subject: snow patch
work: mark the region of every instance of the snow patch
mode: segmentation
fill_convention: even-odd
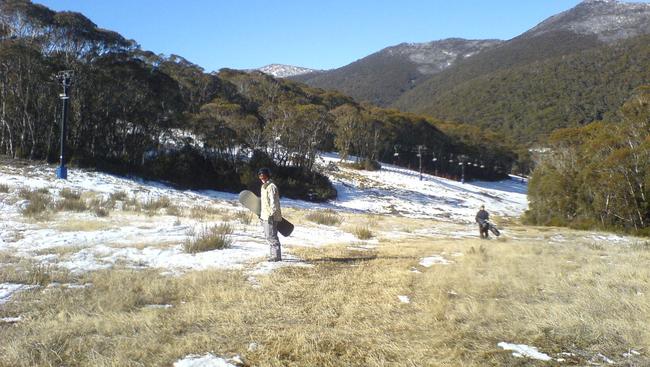
[[[194,355],[190,355],[178,361],[174,362],[173,366],[176,367],[237,367],[237,365],[229,362],[229,360],[216,356],[211,353],[208,353],[203,356]]]
[[[433,256],[422,258],[419,264],[424,267],[430,267],[434,265],[448,265],[453,263],[453,261],[448,260],[443,257],[439,255],[433,255]]]
[[[541,352],[540,353],[536,347],[534,347],[522,344],[514,344],[503,342],[496,344],[505,350],[513,351],[512,356],[523,358],[524,357],[539,360],[545,361],[549,361],[553,358]]]
[[[0,286],[0,305],[5,303],[9,301],[12,296],[17,292],[37,288],[38,286],[33,285],[29,285],[9,283],[2,283]]]

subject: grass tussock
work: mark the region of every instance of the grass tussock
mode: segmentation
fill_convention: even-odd
[[[255,215],[249,211],[247,210],[239,210],[234,213],[234,216],[235,220],[242,224],[246,225],[250,225],[252,222]]]
[[[9,193],[10,191],[10,187],[6,184],[0,184],[0,193]]]
[[[190,217],[196,219],[202,220],[204,219],[218,217],[226,214],[226,209],[205,205],[207,206],[195,206],[190,209]]]
[[[81,192],[67,188],[63,188],[60,192],[59,194],[62,198],[66,199],[77,200],[81,199]]]
[[[162,209],[169,208],[172,204],[171,199],[166,196],[162,196],[157,198],[150,198],[146,200],[142,203],[142,209],[149,211],[156,212]]]
[[[325,210],[321,211],[311,211],[304,217],[308,220],[322,225],[333,226],[337,226],[341,224],[343,220],[337,213],[332,210]]]
[[[66,270],[57,268],[53,266],[40,264],[24,259],[17,259],[17,261],[11,264],[0,266],[0,283],[9,283],[46,286],[53,282],[64,282],[70,280],[70,275]]]
[[[183,245],[185,252],[190,253],[195,253],[229,248],[232,244],[232,241],[230,237],[234,230],[232,226],[226,222],[209,227],[204,225],[197,233],[193,230],[189,233],[189,237]]]
[[[359,226],[354,228],[352,232],[358,239],[363,240],[368,240],[374,237],[373,233],[368,227],[364,226]]]
[[[24,216],[35,219],[47,219],[48,215],[53,203],[52,196],[46,188],[32,190],[25,188],[21,188],[19,191],[19,197],[28,201],[27,205],[22,208],[21,213]]]
[[[118,191],[110,194],[110,200],[114,202],[120,201],[123,202],[128,201],[129,197],[127,193],[124,191]]]
[[[56,210],[61,211],[67,211],[80,212],[87,211],[88,207],[85,201],[80,198],[69,198],[65,197],[64,199],[57,202],[56,205]]]

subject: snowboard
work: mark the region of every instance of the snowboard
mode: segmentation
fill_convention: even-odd
[[[241,204],[259,217],[261,212],[261,199],[254,193],[248,190],[245,190],[239,193],[239,201]],[[286,237],[290,236],[294,229],[294,225],[288,221],[284,218],[281,219],[283,220],[279,222],[277,226],[279,233]]]

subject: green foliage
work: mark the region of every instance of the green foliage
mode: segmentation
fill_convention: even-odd
[[[545,45],[549,51],[559,47],[563,50],[543,55],[532,54],[517,61],[508,61],[511,45],[486,51],[434,77],[404,95],[394,106],[443,119],[468,123],[492,130],[521,144],[529,145],[538,141],[544,141],[554,129],[582,125],[595,121],[613,118],[620,105],[630,96],[634,88],[650,82],[650,36],[640,36],[612,45],[596,47],[593,43],[587,42],[588,48],[565,49],[562,44]],[[491,64],[503,60],[502,66]],[[525,40],[534,45],[537,40]]]
[[[617,228],[638,233],[647,233],[650,222],[650,88],[644,86],[620,109],[620,121],[594,123],[584,127],[561,129],[551,134],[548,150],[537,157],[539,162],[529,183],[529,195],[530,209],[526,214],[527,221],[538,224],[555,225],[568,225],[582,229],[598,227]]]
[[[4,125],[3,137],[0,141],[0,153],[20,158],[58,160],[58,124],[52,124],[52,116],[59,116],[59,85],[50,82],[51,74],[66,68],[74,72],[74,83],[70,90],[68,132],[69,161],[73,164],[88,166],[111,172],[165,181],[184,188],[238,191],[254,183],[258,163],[277,168],[276,179],[287,197],[325,200],[335,197],[336,192],[328,180],[314,171],[318,151],[338,148],[343,155],[354,154],[362,161],[373,162],[392,159],[396,144],[410,153],[417,144],[426,144],[440,153],[455,153],[469,149],[467,144],[445,133],[426,118],[358,103],[341,93],[312,88],[292,81],[276,79],[262,73],[224,69],[217,73],[208,73],[180,56],[160,56],[144,50],[116,33],[100,29],[82,14],[51,11],[45,7],[23,0],[0,3],[0,29],[0,98],[3,102],[0,118]],[[412,165],[414,160],[413,154],[407,153],[399,164]],[[352,118],[345,117],[349,111],[355,111]]]

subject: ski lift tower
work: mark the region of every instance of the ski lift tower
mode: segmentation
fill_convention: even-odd
[[[461,183],[464,184],[465,182],[465,166],[467,165],[471,165],[471,163],[468,163],[469,157],[466,155],[462,154],[458,156],[459,164],[460,167],[461,165]]]
[[[68,103],[69,97],[68,93],[71,85],[74,72],[71,70],[67,70],[58,72],[55,77],[62,86],[64,91],[59,96],[62,101],[61,129],[60,142],[60,166],[56,169],[57,178],[62,179],[67,179],[67,169],[65,166],[65,143],[66,127],[68,108]]]
[[[424,153],[427,149],[427,147],[423,145],[418,145],[416,148],[417,156],[419,160],[419,179],[421,182],[422,178],[422,157]]]

